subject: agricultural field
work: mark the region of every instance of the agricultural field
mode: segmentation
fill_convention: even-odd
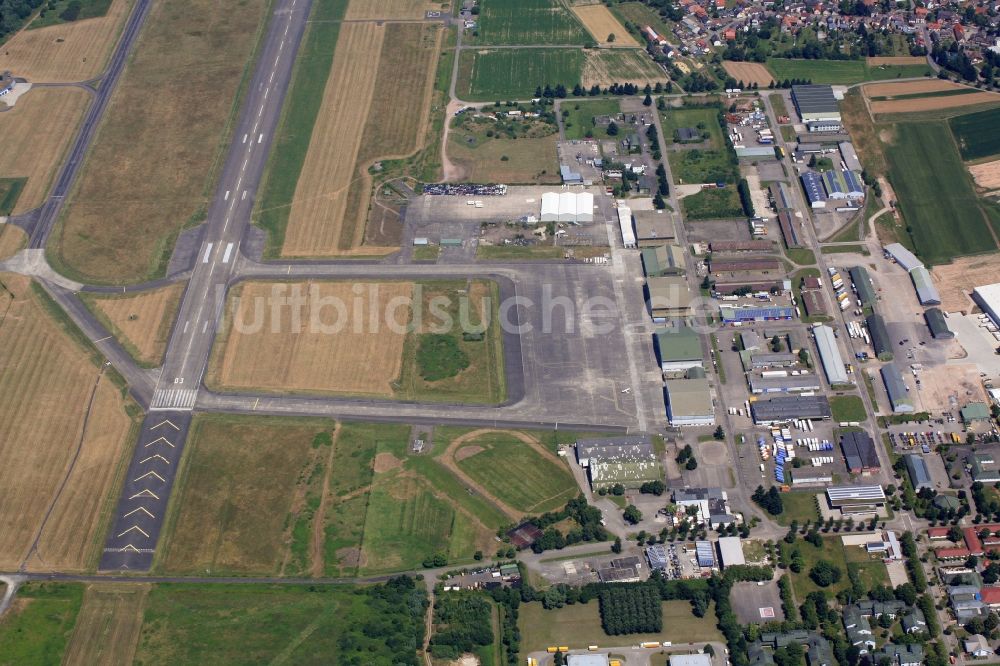
[[[241,81],[265,21],[266,0],[193,0],[183,3],[155,3],[127,67],[117,87],[49,252],[49,260],[65,273],[93,281],[113,283],[142,280],[163,272],[180,229],[203,218],[219,157],[228,140]],[[192,100],[197,100],[197,114],[192,114]]]
[[[446,400],[493,403],[501,401],[506,393],[503,377],[503,358],[499,327],[493,312],[497,306],[496,284],[484,282],[434,282],[417,284],[402,282],[367,283],[321,282],[304,284],[266,283],[245,283],[234,289],[229,313],[235,312],[216,341],[205,383],[232,391],[259,389],[283,392],[365,395],[398,399]],[[455,329],[439,336],[450,340],[455,354],[465,360],[464,366],[445,376],[429,380],[418,355],[421,342],[433,333],[430,327],[441,322],[431,313],[430,302],[434,297],[443,297]],[[483,340],[467,339],[457,330],[463,293],[468,288],[470,325],[488,324]],[[300,294],[306,300],[294,331],[291,313],[274,315],[270,298]],[[360,304],[362,320],[354,320],[355,300]],[[369,318],[374,311],[378,329],[373,331]]]
[[[489,496],[516,512],[538,514],[559,509],[579,493],[579,488],[563,460],[549,451],[530,435],[518,432],[474,431],[451,440],[445,454],[448,464],[470,479]]]
[[[451,3],[445,0],[350,0],[345,17],[348,20],[382,19],[389,20],[414,20],[423,19],[427,11],[446,11]]]
[[[25,29],[33,30],[45,27],[102,17],[106,15],[111,5],[111,0],[50,0],[41,10],[37,16],[27,25]]]
[[[521,654],[536,651],[545,651],[549,645],[568,645],[572,649],[582,649],[592,644],[606,645],[624,643],[623,638],[606,635],[603,630],[597,600],[584,604],[567,605],[555,610],[545,610],[541,603],[535,602],[520,605],[518,620],[521,635]],[[698,618],[693,615],[689,601],[663,601],[662,605],[663,611],[663,631],[659,634],[629,634],[626,640],[632,645],[648,640],[676,642],[680,643],[725,640],[715,626],[714,603],[710,606],[704,617]]]
[[[103,0],[83,4],[80,17],[77,21],[35,28],[35,23],[44,24],[49,17],[34,22],[8,40],[0,53],[0,71],[9,70],[16,76],[22,77],[33,83],[77,82],[93,78],[102,72],[127,16],[133,4],[133,0]],[[53,18],[58,14],[51,12]]]
[[[954,117],[948,121],[952,133],[958,146],[962,159],[968,161],[981,159],[1000,154],[1000,132],[995,131],[1000,125],[1000,108],[988,110]]]
[[[971,88],[957,84],[948,80],[934,78],[920,81],[911,81],[876,83],[865,85],[862,89],[866,97],[873,100],[894,99],[894,98],[919,96],[956,91],[976,91]]]
[[[585,45],[590,39],[577,18],[557,0],[484,0],[478,20],[478,44],[491,45]]]
[[[623,22],[629,22],[636,26],[650,25],[658,34],[667,35],[671,33],[669,26],[660,16],[658,12],[641,2],[621,2],[613,5],[611,11]]]
[[[103,366],[103,358],[37,286],[20,276],[4,275],[0,277],[0,312],[0,346],[9,351],[0,362],[0,456],[5,462],[0,471],[0,504],[7,508],[0,520],[0,567],[13,571],[24,563],[30,570],[85,570],[96,564],[109,514],[109,503],[123,471],[124,455],[136,429],[130,414],[135,408]],[[37,548],[30,548],[37,537]]]
[[[969,171],[978,187],[988,190],[994,190],[1000,188],[1000,159],[970,166]]]
[[[282,585],[164,584],[154,586],[149,593],[134,663],[138,665],[211,663],[216,664],[277,663],[305,664],[358,663],[383,664],[412,663],[415,645],[421,645],[426,594],[411,578],[371,587]],[[371,636],[368,627],[386,627]]]
[[[871,66],[864,60],[819,60],[771,58],[767,62],[767,67],[778,81],[796,78],[810,80],[815,84],[842,84],[847,85],[869,81],[902,78],[920,77],[931,71],[927,65],[887,65]]]
[[[747,87],[756,84],[760,88],[766,88],[774,81],[774,77],[764,64],[753,62],[741,62],[725,61],[723,64],[725,71],[738,82],[742,81]]]
[[[81,300],[116,337],[135,360],[144,367],[155,367],[161,364],[184,289],[186,283],[177,283],[145,292],[128,294],[111,294],[81,293]]]
[[[687,196],[680,200],[685,219],[693,220],[724,219],[743,216],[743,208],[735,188],[731,186],[723,188],[706,188],[695,194]]]
[[[35,88],[20,98],[14,107],[0,114],[0,131],[6,139],[7,148],[0,156],[0,179],[25,179],[11,202],[4,199],[10,214],[21,214],[42,204],[64,155],[77,129],[90,100],[89,94],[78,88]]]
[[[605,127],[595,126],[594,121],[595,116],[613,116],[620,113],[620,102],[616,99],[601,99],[592,101],[580,100],[567,101],[562,104],[562,111],[569,114],[563,120],[566,139],[573,140],[592,138],[605,139],[609,137]]]
[[[411,299],[414,285],[406,282],[360,283],[358,287],[349,282],[326,282],[298,284],[247,282],[234,288],[230,302],[236,307],[218,339],[206,379],[208,385],[237,390],[256,389],[297,392],[333,392],[390,397],[394,391],[392,384],[400,374],[408,314],[407,308],[396,312],[397,324],[393,326],[384,317],[391,300],[399,298]],[[294,330],[290,313],[274,320],[270,302],[284,294],[300,294],[307,300],[298,329]],[[354,319],[353,304],[358,299],[370,311],[360,320]],[[375,316],[379,329],[373,331],[368,325],[370,316]]]
[[[287,204],[287,219],[279,211],[265,226],[271,230],[273,240],[282,239],[281,254],[298,257],[387,252],[392,248],[361,248],[372,181],[367,171],[380,158],[399,158],[418,149],[429,122],[428,107],[436,70],[436,59],[443,33],[438,25],[353,23],[343,25],[335,39],[336,47],[318,114],[312,114],[310,139],[302,160],[291,201],[286,204],[279,198],[265,196],[261,211]],[[272,162],[269,178],[290,178],[285,174],[276,173]],[[293,96],[316,94],[295,87]],[[305,124],[310,114],[304,112],[296,118]],[[379,103],[373,106],[375,89],[380,91]],[[290,154],[284,158],[296,162],[299,158]],[[342,95],[343,90],[353,90],[352,96]],[[301,150],[300,141],[291,150]],[[287,193],[288,186],[276,188]]]
[[[589,5],[573,6],[572,11],[583,24],[593,39],[602,46],[632,47],[637,48],[642,46],[623,26],[604,4],[593,4]],[[614,40],[608,41],[610,35],[614,36]]]
[[[611,83],[633,83],[641,87],[647,84],[651,85],[668,82],[669,78],[665,71],[648,57],[645,51],[636,49],[620,49],[616,50],[587,51],[580,81],[583,86],[589,88],[595,85],[605,86]]]
[[[63,663],[69,666],[88,666],[95,664],[132,663],[142,623],[144,607],[151,586],[146,584],[96,583],[87,586],[83,595],[82,606],[77,617],[74,629],[63,657]]]
[[[325,474],[329,473],[334,422],[323,419],[300,419],[264,417],[201,416],[193,424],[182,463],[178,486],[172,499],[157,566],[160,570],[175,573],[250,574],[282,575],[294,554],[291,527],[306,508],[306,489],[317,484],[321,497]],[[313,539],[302,544],[303,556],[318,546]]]
[[[0,623],[0,643],[3,647],[0,664],[13,666],[23,664],[53,664],[60,663],[76,621],[84,594],[83,585],[72,583],[42,583],[28,582],[19,589],[10,609]]]
[[[875,115],[928,112],[939,111],[1000,102],[1000,95],[964,87],[957,90],[948,90],[924,94],[900,96],[889,100],[873,100],[870,104],[871,112]]]
[[[448,154],[450,161],[462,169],[465,179],[473,182],[536,183],[560,183],[559,168],[556,154],[557,128],[554,123],[538,121],[526,121],[515,125],[528,129],[509,133],[496,132],[497,123],[491,120],[476,120],[466,114],[451,121],[453,125],[449,133]]]
[[[924,262],[930,265],[949,262],[954,257],[996,250],[997,242],[989,223],[989,213],[983,200],[977,198],[969,175],[963,165],[955,140],[944,121],[902,122],[884,126],[879,133],[884,143],[884,151],[889,164],[888,174],[919,255]]]
[[[666,82],[668,78],[664,70],[650,60],[643,51],[634,49],[594,50],[566,49],[505,49],[463,50],[460,57],[458,78],[456,89],[460,98],[472,101],[488,101],[532,98],[537,87],[563,85],[570,88],[579,83],[586,86],[631,82],[641,86],[647,83]]]

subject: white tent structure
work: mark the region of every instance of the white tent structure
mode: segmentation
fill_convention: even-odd
[[[554,192],[545,192],[541,198],[541,213],[540,218],[541,222],[555,222],[559,220],[559,207],[560,197],[558,193]]]
[[[592,193],[587,192],[576,193],[576,221],[580,223],[594,222],[593,210],[594,208],[594,197]]]
[[[636,239],[632,223],[632,218],[631,209],[620,202],[617,211],[619,220],[619,224],[622,238],[624,248],[636,248]]]
[[[558,221],[565,222],[575,223],[577,210],[576,205],[576,196],[570,192],[562,192],[559,196],[559,204]]]

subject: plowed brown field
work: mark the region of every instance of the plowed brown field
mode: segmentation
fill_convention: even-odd
[[[867,57],[867,63],[869,67],[875,67],[888,65],[891,66],[917,65],[927,64],[927,60],[925,57],[913,56],[880,56],[876,57]]]
[[[964,87],[952,82],[938,79],[927,79],[929,80],[883,83],[876,83],[863,86],[864,93],[869,97],[884,97],[934,92],[957,89]]]
[[[13,108],[0,114],[0,136],[4,136],[4,150],[0,152],[0,177],[28,177],[13,212],[17,214],[35,208],[41,204],[64,154],[90,101],[90,95],[80,88],[41,88],[35,87],[22,97]]]
[[[0,347],[6,351],[0,358],[0,482],[0,535],[0,568],[15,569],[28,557],[32,542],[40,532],[37,550],[26,560],[29,569],[81,570],[92,564],[101,546],[107,499],[116,482],[134,423],[125,412],[121,391],[96,366],[91,356],[63,331],[60,324],[51,319],[26,278],[0,274],[5,289],[0,294]],[[42,527],[50,505],[53,511]]]
[[[990,190],[996,189],[1000,188],[1000,159],[985,163],[972,166],[970,166],[969,170],[975,182],[979,187]]]
[[[413,284],[403,282],[369,283],[320,282],[307,284],[248,283],[238,287],[230,303],[239,303],[216,344],[206,381],[212,385],[236,390],[259,389],[281,391],[330,392],[388,396],[394,394],[391,385],[400,375],[405,332],[388,330],[384,314],[391,299],[411,297]],[[317,300],[307,299],[314,304],[335,300],[345,305],[339,314],[332,306],[315,307],[308,303],[302,307],[300,325],[296,326],[286,308],[278,309],[276,320],[271,306],[272,288],[290,289],[299,286],[303,295],[317,294]],[[341,314],[344,318],[340,332],[324,332],[321,325],[334,326]],[[399,308],[398,321],[405,323],[410,309]],[[374,331],[368,322],[374,315],[380,329]],[[355,308],[359,301],[364,311],[358,317]]]
[[[134,0],[114,0],[105,16],[31,30],[22,30],[9,40],[0,51],[0,71],[9,70],[16,76],[24,77],[32,82],[71,82],[87,80],[97,76],[104,68],[108,57]]]
[[[930,111],[968,106],[993,102],[1000,102],[1000,94],[985,91],[974,93],[940,97],[933,97],[886,101],[871,101],[872,114],[906,113]]]

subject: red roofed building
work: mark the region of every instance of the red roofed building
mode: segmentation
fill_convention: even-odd
[[[925,19],[929,12],[929,10],[925,7],[918,7],[913,11],[918,18]]]
[[[978,556],[983,555],[983,545],[979,538],[977,532],[987,526],[983,526],[979,527],[968,527],[963,529],[964,540],[967,548],[971,554]]]
[[[981,601],[985,604],[994,608],[1000,607],[1000,587],[983,587],[980,592]]]
[[[965,38],[965,32],[963,26],[957,23],[953,28],[953,32],[956,40],[959,41],[963,41]]]
[[[968,549],[963,547],[961,548],[958,547],[954,548],[945,548],[937,549],[933,551],[935,555],[939,560],[956,559],[966,559],[973,553]]]
[[[727,41],[735,41],[736,37],[736,33],[735,29],[730,28],[725,30],[724,35],[724,39]]]
[[[935,527],[927,529],[928,538],[932,540],[944,539],[948,539],[949,528],[943,527]]]

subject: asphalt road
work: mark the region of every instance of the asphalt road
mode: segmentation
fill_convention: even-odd
[[[29,249],[43,249],[57,221],[66,197],[70,192],[111,97],[149,12],[152,0],[138,0],[129,16],[118,43],[111,57],[108,67],[102,77],[93,102],[88,109],[66,161],[60,170],[51,193],[37,214],[28,245]]]
[[[222,171],[215,195],[208,210],[206,232],[169,341],[164,366],[150,404],[151,409],[192,409],[205,370],[223,306],[227,285],[236,275],[241,242],[248,225],[273,138],[276,131],[296,56],[310,11],[311,0],[276,0],[269,27],[259,50],[258,59]]]

